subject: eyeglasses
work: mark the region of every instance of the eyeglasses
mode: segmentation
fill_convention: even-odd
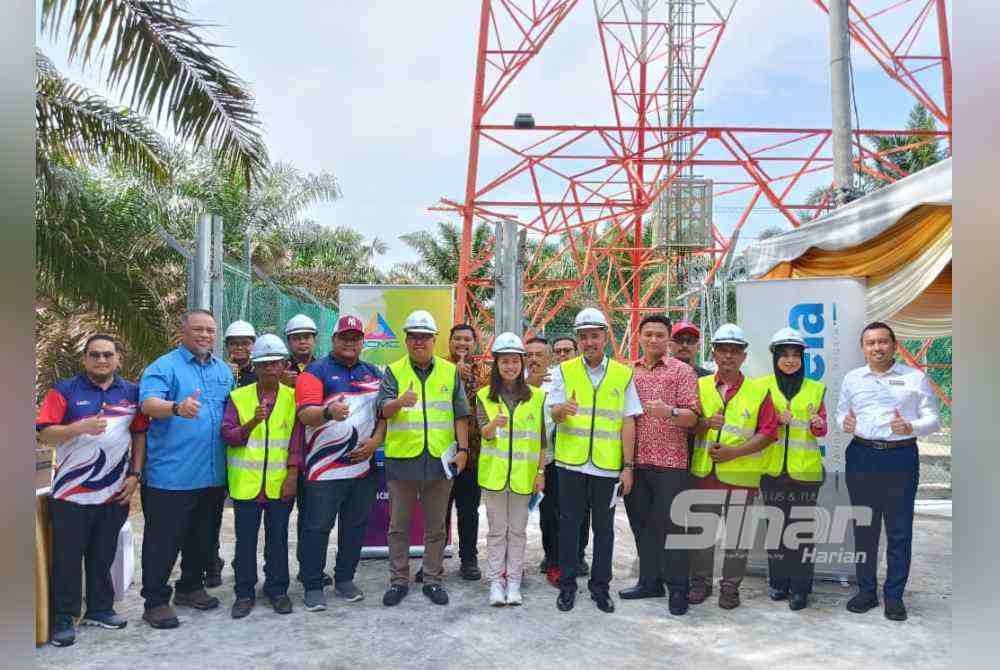
[[[556,348],[553,350],[555,354],[571,354],[575,352],[575,350],[571,348]]]
[[[687,346],[694,345],[698,343],[698,339],[693,337],[679,337],[677,338],[673,338],[673,342],[677,344]]]
[[[90,359],[97,360],[106,359],[104,360],[109,360],[115,357],[116,352],[108,352],[90,351],[86,353]]]

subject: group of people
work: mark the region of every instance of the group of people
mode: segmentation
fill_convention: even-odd
[[[221,602],[205,590],[220,583],[219,535],[225,498],[234,501],[234,619],[248,616],[256,604],[258,532],[265,525],[263,593],[276,613],[290,613],[288,539],[291,510],[298,504],[297,555],[306,611],[327,609],[326,586],[347,603],[365,598],[353,580],[375,494],[373,455],[383,445],[389,501],[389,584],[381,602],[394,607],[410,592],[410,523],[419,500],[424,522],[422,567],[414,577],[431,603],[447,605],[443,563],[451,507],[456,509],[461,578],[480,580],[477,543],[480,504],[486,507],[488,604],[521,605],[529,509],[538,498],[544,558],[539,568],[558,589],[557,610],[573,609],[580,576],[599,610],[614,612],[611,592],[615,507],[622,498],[639,555],[637,584],[618,592],[621,599],[667,597],[669,613],[680,616],[712,595],[715,542],[697,549],[678,548],[667,539],[693,532],[672,510],[679,495],[692,490],[714,492],[690,509],[740,523],[743,507],[757,497],[781,510],[787,526],[791,507],[815,505],[825,474],[820,440],[828,431],[824,385],[805,376],[806,340],[793,328],[778,329],[770,343],[774,374],[752,379],[741,372],[750,343],[738,325],[725,323],[710,338],[714,373],[697,365],[701,334],[695,325],[653,313],[642,319],[638,333],[643,356],[628,363],[608,357],[609,325],[602,311],[587,307],[576,316],[573,335],[552,340],[501,332],[492,341],[488,366],[477,353],[477,331],[465,323],[450,329],[447,357],[434,354],[439,329],[428,311],[414,310],[404,324],[406,354],[383,370],[360,360],[364,339],[362,320],[350,314],[339,317],[328,357],[314,359],[316,325],[303,314],[290,319],[283,339],[235,321],[224,334],[229,362],[213,356],[217,325],[210,311],[192,310],[183,315],[180,345],[148,366],[137,386],[116,374],[121,352],[112,336],[95,334],[84,345],[83,373],[57,383],[46,395],[35,423],[41,440],[57,448],[51,500],[53,536],[54,645],[72,645],[82,602],[81,564],[86,568],[86,624],[122,629],[127,622],[114,611],[110,567],[132,495],[140,489],[145,521],[142,554],[143,619],[156,629],[179,626],[174,606],[214,609]],[[876,572],[881,525],[887,529],[887,574],[883,589],[885,617],[903,621],[918,470],[916,438],[938,430],[936,400],[924,374],[895,361],[895,335],[885,323],[871,323],[860,334],[866,365],[847,374],[840,389],[835,424],[853,438],[847,450],[846,479],[852,502],[872,509],[872,524],[854,524],[858,590],[846,609],[862,613],[879,605]],[[769,597],[799,611],[808,605],[814,569],[807,542],[769,549]],[[748,550],[725,545],[718,606],[737,608]],[[337,555],[332,577],[325,572],[329,539],[337,525]],[[582,559],[590,526],[594,535],[591,566]],[[172,589],[167,581],[180,554],[181,576]]]

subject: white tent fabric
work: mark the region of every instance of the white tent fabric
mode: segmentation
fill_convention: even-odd
[[[952,159],[948,159],[851,203],[815,221],[801,227],[761,241],[749,247],[746,254],[751,277],[760,277],[782,262],[791,262],[812,248],[834,251],[855,247],[881,234],[911,210],[921,205],[950,205],[952,200]],[[879,284],[869,287],[867,298],[867,316],[870,321],[878,320],[890,323],[901,338],[924,338],[951,335],[952,321],[950,310],[942,310],[937,314],[918,317],[899,313],[930,286],[952,259],[952,237],[950,231],[926,250],[920,257]]]
[[[949,158],[880,190],[846,205],[810,223],[751,245],[746,252],[750,277],[760,277],[780,263],[795,260],[811,247],[830,251],[841,250],[856,246],[884,232],[912,209],[923,204],[950,205],[952,201],[952,159]]]

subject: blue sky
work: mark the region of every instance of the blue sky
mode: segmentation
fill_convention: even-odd
[[[474,0],[437,0],[428,3],[342,0],[260,3],[232,0],[192,1],[190,13],[200,21],[215,25],[207,32],[214,41],[228,46],[219,55],[253,87],[272,159],[291,162],[307,172],[330,171],[338,176],[345,196],[339,202],[314,208],[310,216],[322,224],[351,227],[389,242],[386,264],[414,259],[411,251],[397,238],[400,233],[429,228],[440,216],[426,210],[443,195],[460,201],[464,191],[479,6]],[[809,0],[743,0],[738,3],[705,82],[698,124],[822,127],[830,125],[826,16]],[[591,1],[582,0],[501,102],[492,118],[512,119],[516,111],[530,110],[540,122],[590,123],[610,121],[610,107]],[[882,73],[872,59],[855,48],[856,93],[862,127],[901,128],[913,100]],[[67,75],[103,93],[96,71],[84,73],[66,64],[64,45],[39,37],[39,45]],[[744,242],[783,219],[764,206],[752,214],[743,232]],[[715,222],[726,233],[739,217],[739,209],[719,202]]]

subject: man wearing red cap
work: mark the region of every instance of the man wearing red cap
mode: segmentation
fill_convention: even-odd
[[[301,575],[305,590],[305,608],[309,611],[325,611],[324,572],[330,533],[336,522],[338,529],[338,549],[334,573],[335,595],[349,602],[359,601],[365,596],[353,582],[371,506],[375,496],[375,479],[371,472],[371,460],[385,433],[385,421],[377,419],[375,401],[383,374],[377,368],[359,359],[364,339],[362,320],[353,315],[341,315],[333,334],[331,354],[310,364],[298,377],[296,384],[297,418],[304,427],[303,463],[299,466],[304,476],[304,509],[300,509],[301,543]]]

